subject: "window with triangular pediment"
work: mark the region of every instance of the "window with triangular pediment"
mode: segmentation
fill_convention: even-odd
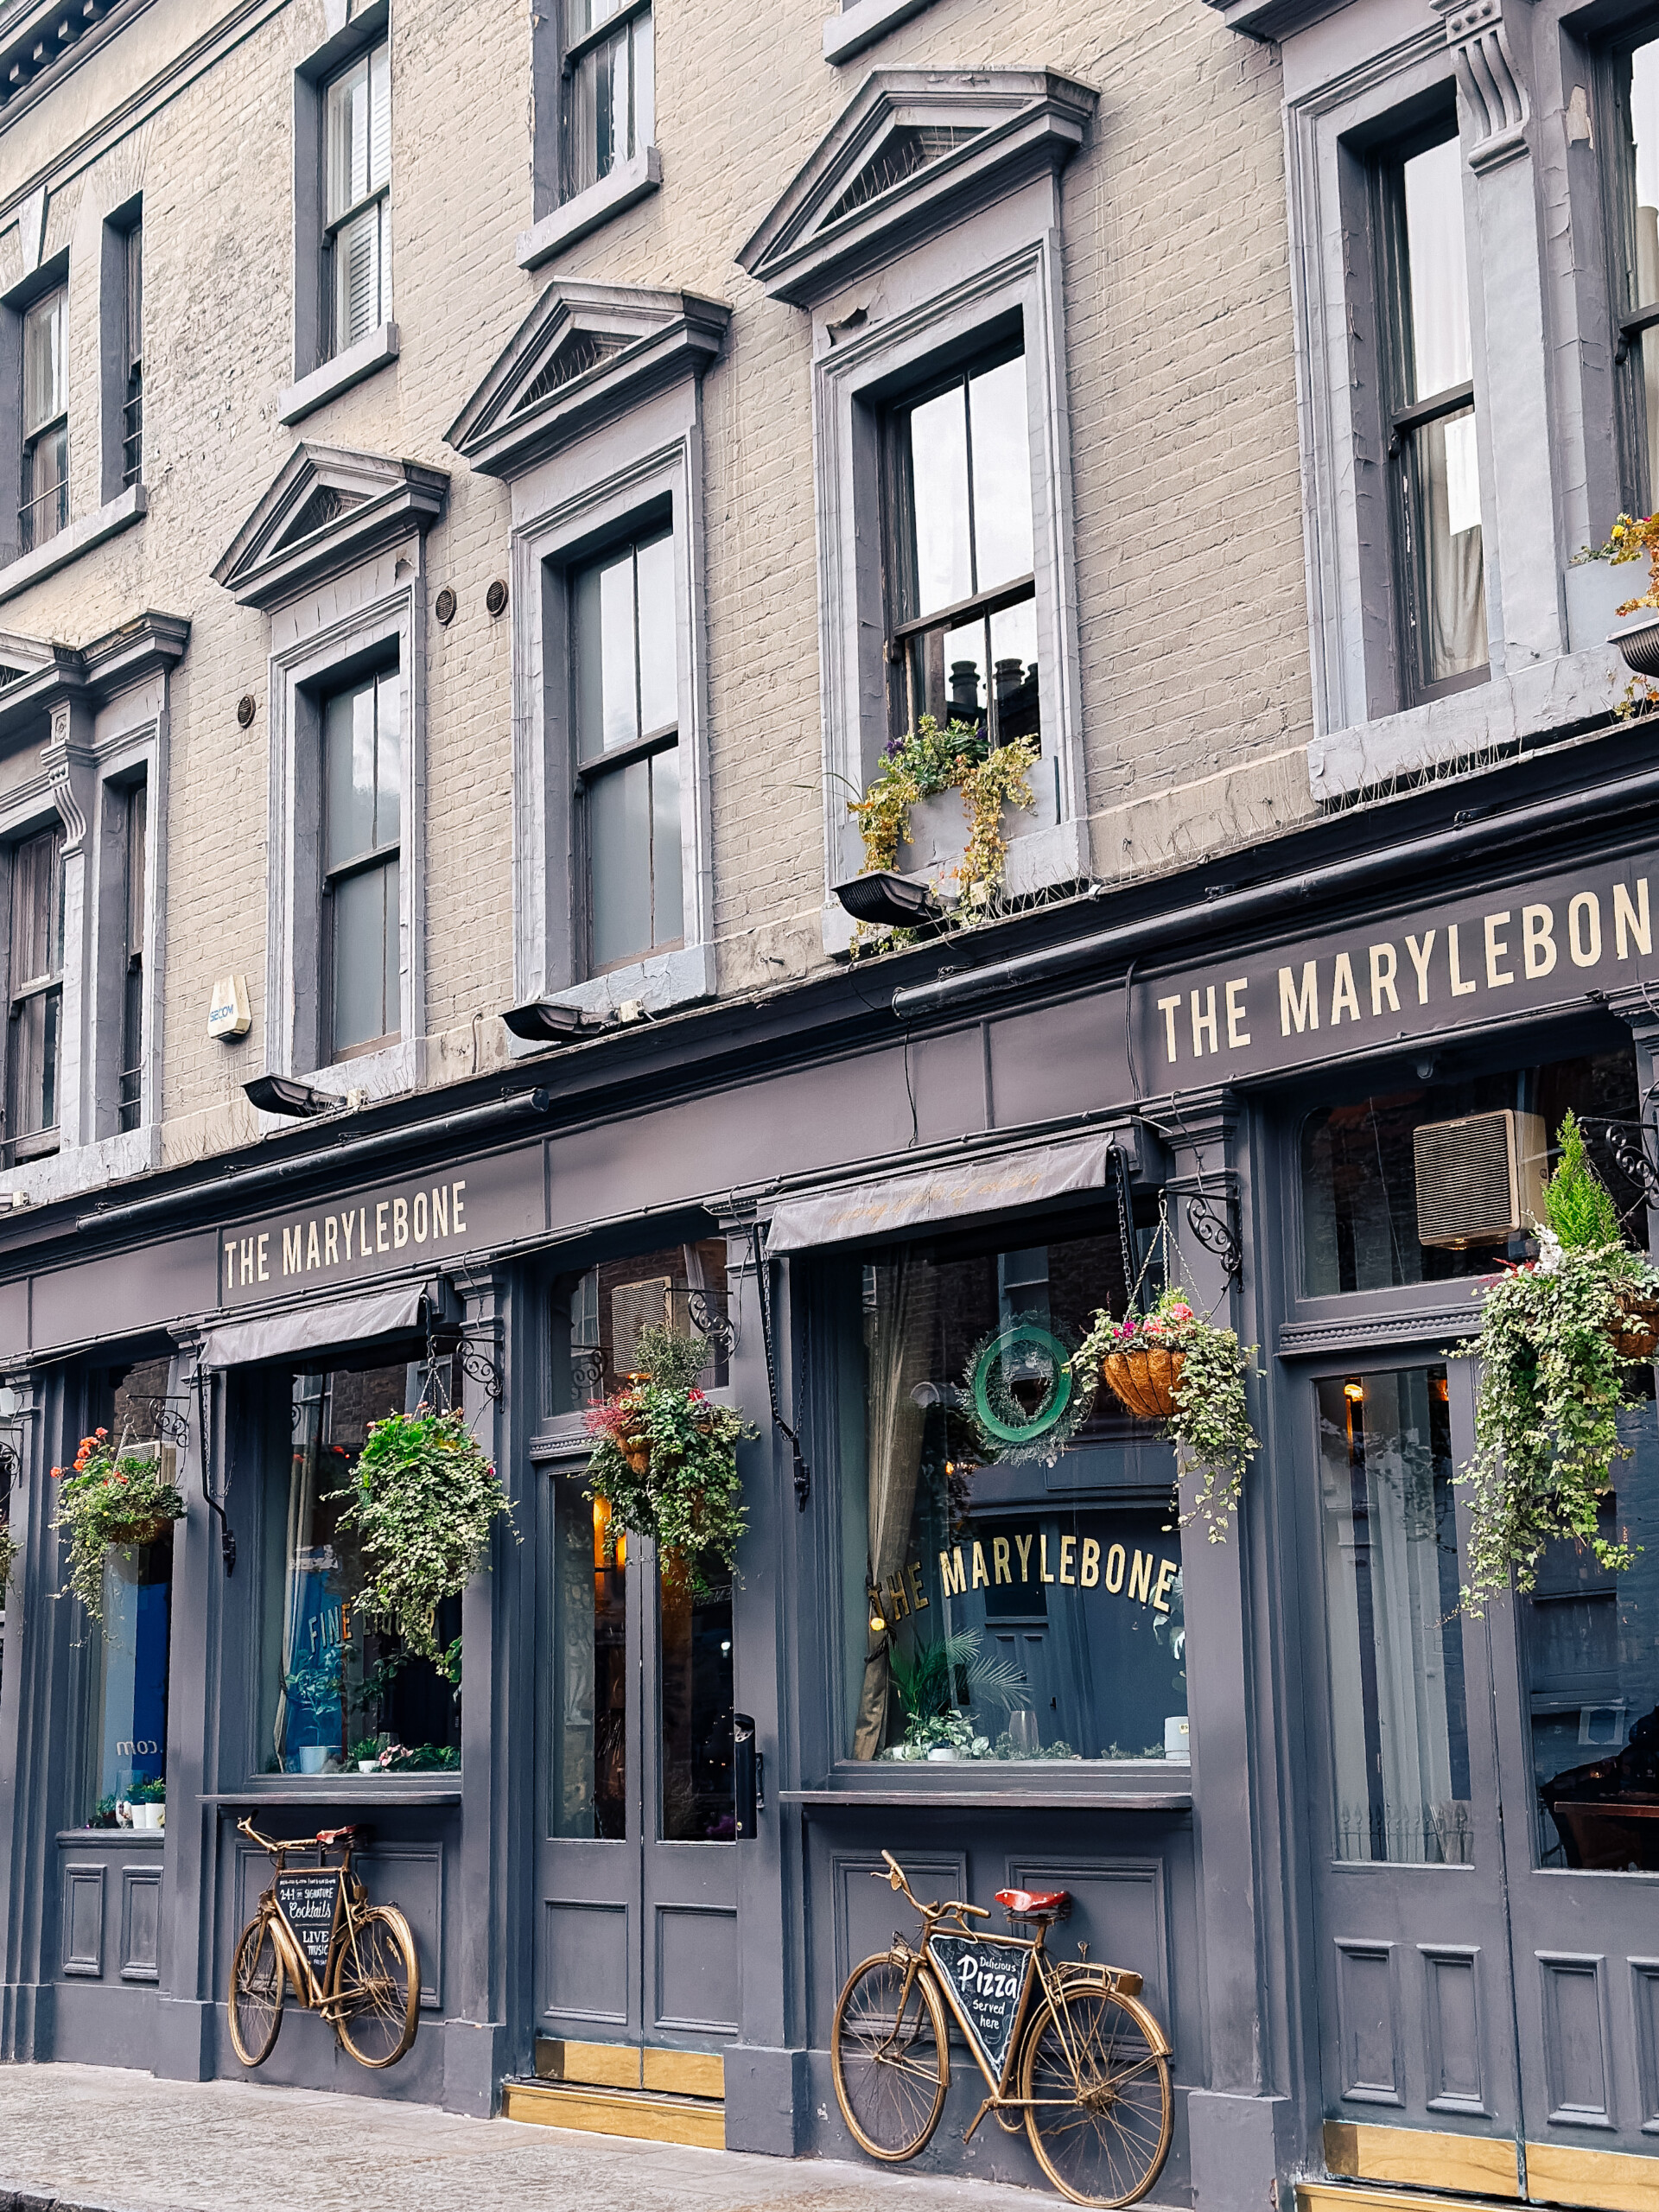
[[[979,127],[900,127],[890,131],[874,156],[823,218],[825,226],[863,207],[980,135]]]
[[[577,331],[556,348],[526,389],[516,405],[518,413],[527,410],[623,351],[630,341],[623,337],[589,331]]]

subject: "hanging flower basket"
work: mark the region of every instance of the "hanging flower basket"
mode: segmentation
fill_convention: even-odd
[[[1215,1327],[1173,1287],[1166,1290],[1151,1313],[1116,1323],[1104,1309],[1096,1313],[1092,1328],[1071,1363],[1076,1370],[1093,1366],[1127,1408],[1138,1418],[1160,1422],[1177,1448],[1181,1467],[1201,1477],[1191,1512],[1179,1516],[1183,1526],[1201,1521],[1210,1541],[1224,1541],[1232,1513],[1238,1504],[1248,1461],[1259,1446],[1249,1422],[1244,1386],[1255,1347],[1241,1347],[1234,1331]]]
[[[622,1528],[653,1541],[662,1562],[677,1558],[688,1572],[694,1592],[706,1588],[701,1563],[705,1558],[729,1569],[747,1521],[736,1460],[737,1444],[759,1433],[736,1410],[715,1405],[695,1384],[709,1357],[710,1345],[701,1337],[682,1337],[662,1326],[640,1331],[637,1352],[643,1364],[615,1396],[589,1408],[586,1422],[594,1444],[586,1495],[605,1503]]]
[[[106,1428],[82,1440],[73,1469],[54,1468],[53,1476],[62,1484],[54,1528],[69,1535],[69,1572],[62,1595],[73,1591],[92,1618],[101,1621],[105,1556],[111,1549],[157,1542],[186,1510],[181,1493],[165,1476],[161,1460],[138,1449],[111,1443]]]
[[[1146,1421],[1167,1421],[1174,1417],[1177,1403],[1177,1389],[1185,1363],[1185,1355],[1166,1344],[1145,1339],[1106,1352],[1100,1360],[1100,1376],[1131,1414]]]
[[[1650,1360],[1659,1348],[1659,1295],[1628,1291],[1618,1299],[1617,1315],[1609,1332],[1620,1357],[1631,1363]]]

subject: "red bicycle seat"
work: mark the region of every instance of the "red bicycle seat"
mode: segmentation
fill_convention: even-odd
[[[1045,1917],[1059,1914],[1068,1909],[1071,1902],[1070,1893],[1065,1891],[1035,1892],[1020,1889],[1007,1889],[995,1892],[995,1901],[1016,1917]]]
[[[336,1845],[343,1839],[353,1836],[357,1832],[355,1823],[334,1829],[317,1832],[316,1841],[319,1845],[331,1847]]]

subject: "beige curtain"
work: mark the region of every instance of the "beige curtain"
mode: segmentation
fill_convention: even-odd
[[[916,1399],[916,1386],[928,1379],[930,1334],[918,1307],[932,1273],[926,1264],[905,1255],[876,1265],[876,1306],[867,1319],[867,1426],[869,1548],[867,1580],[883,1589],[904,1566],[918,1474],[925,1408]],[[870,1634],[852,1753],[855,1759],[874,1759],[882,1747],[889,1689],[888,1633]]]
[[[296,1569],[298,1549],[308,1541],[316,1501],[322,1408],[321,1400],[302,1402],[302,1424],[292,1452],[286,1536],[286,1599],[283,1644],[282,1680],[278,1687],[273,1732],[274,1749],[280,1761],[284,1758],[288,1695],[285,1683],[295,1665],[299,1619],[304,1594],[303,1578]]]

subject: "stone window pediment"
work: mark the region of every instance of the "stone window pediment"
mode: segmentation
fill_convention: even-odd
[[[623,414],[684,375],[700,375],[720,352],[731,315],[725,304],[682,291],[563,280],[550,285],[448,431],[445,440],[481,473],[510,480],[580,436]]]
[[[1098,97],[1091,88],[1052,71],[931,72],[893,70],[874,73],[737,256],[740,264],[774,297],[809,308],[833,290],[1018,188],[1027,177],[1061,168],[1079,148]]]
[[[188,619],[149,611],[80,648],[0,629],[0,752],[7,752],[21,742],[41,741],[52,711],[68,702],[82,702],[92,709],[175,664],[188,645],[190,626]]]
[[[447,495],[448,474],[415,462],[302,442],[297,446],[212,573],[238,602],[267,610],[280,606],[438,520]]]

